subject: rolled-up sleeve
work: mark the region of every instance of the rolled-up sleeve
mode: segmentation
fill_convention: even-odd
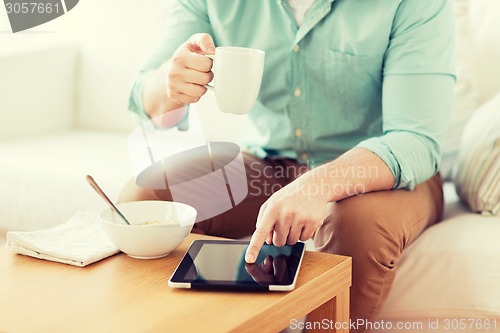
[[[205,0],[175,0],[172,4],[166,19],[166,23],[162,37],[157,47],[141,68],[131,89],[129,100],[129,110],[133,111],[140,117],[144,119],[149,119],[144,109],[142,97],[145,80],[148,75],[153,71],[157,70],[164,62],[171,58],[176,49],[194,34],[203,32],[211,34],[211,30]]]
[[[390,41],[384,60],[382,102],[384,135],[363,141],[357,145],[366,148],[377,154],[391,170],[396,181],[394,188],[412,189],[418,184],[427,180],[438,172],[441,159],[440,143],[443,138],[448,125],[452,107],[455,80],[454,71],[454,27],[453,0],[402,0],[394,19]]]

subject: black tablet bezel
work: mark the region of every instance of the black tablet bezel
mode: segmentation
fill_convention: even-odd
[[[291,254],[299,258],[292,283],[287,285],[275,285],[277,284],[262,285],[256,282],[221,281],[191,281],[183,279],[187,271],[193,267],[193,261],[196,257],[204,244],[217,244],[229,246],[233,244],[243,245],[248,245],[250,241],[232,240],[194,240],[191,244],[188,250],[173,273],[168,282],[168,286],[175,288],[207,289],[214,290],[235,290],[266,291],[288,291],[294,289],[305,249],[305,243],[299,242],[292,246],[292,250]]]

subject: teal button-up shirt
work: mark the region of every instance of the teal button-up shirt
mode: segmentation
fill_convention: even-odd
[[[266,52],[264,76],[258,100],[248,119],[242,140],[243,145],[258,153],[298,158],[302,162],[317,165],[334,159],[346,151],[357,146],[366,148],[377,154],[391,169],[396,180],[395,188],[413,188],[417,184],[427,180],[438,171],[440,162],[440,142],[446,129],[451,109],[455,79],[453,66],[454,36],[453,0],[316,0],[307,13],[301,26],[297,27],[286,0],[177,0],[171,9],[161,46],[142,69],[133,88],[129,108],[143,115],[142,95],[143,79],[148,72],[156,69],[173,54],[175,50],[193,34],[203,32],[212,34],[216,46],[238,46],[262,49]]]

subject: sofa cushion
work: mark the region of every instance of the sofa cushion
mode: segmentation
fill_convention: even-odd
[[[464,213],[441,222],[427,229],[415,242],[410,245],[401,258],[395,280],[387,300],[380,314],[380,318],[473,318],[500,317],[500,289],[497,284],[500,279],[500,217],[487,217],[471,213]]]
[[[78,210],[99,210],[107,206],[103,202],[85,181],[85,174],[91,174],[112,199],[116,200],[120,190],[127,180],[133,177],[128,155],[128,133],[119,133],[92,131],[68,131],[60,134],[25,140],[6,142],[0,144],[0,197],[0,229],[15,230],[32,230],[50,227],[65,222]]]
[[[457,191],[463,201],[467,203],[473,211],[485,214],[500,214],[500,92],[488,102],[481,106],[470,120],[464,131],[460,145],[460,150],[457,173],[455,180]]]
[[[445,203],[443,215],[441,220],[446,220],[457,216],[463,214],[467,213],[471,213],[470,209],[467,204],[461,201],[456,191],[455,186],[453,182],[445,182],[443,188]]]

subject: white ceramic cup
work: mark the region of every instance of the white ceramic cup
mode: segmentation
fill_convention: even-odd
[[[116,204],[119,210],[126,216],[131,225],[126,224],[109,208],[102,210],[99,217],[105,232],[118,249],[132,257],[142,259],[148,259],[159,258],[167,255],[176,249],[189,234],[195,222],[197,213],[195,209],[188,205],[176,202],[160,201],[145,201],[125,202]],[[146,222],[150,224],[143,224]]]
[[[216,48],[215,55],[206,55],[214,60],[213,71],[214,75],[213,86],[207,84],[207,88],[214,91],[218,107],[223,112],[237,114],[245,114],[251,111],[256,101],[260,89],[263,73],[264,66],[265,52],[261,50],[241,47],[228,47],[224,46]]]

